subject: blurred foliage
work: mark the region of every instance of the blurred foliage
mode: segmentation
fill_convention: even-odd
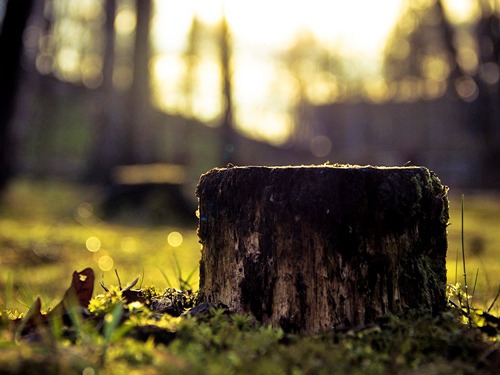
[[[384,65],[385,75],[389,82],[399,82],[398,92],[399,96],[407,96],[416,95],[431,98],[443,95],[446,88],[446,82],[456,65],[456,52],[451,37],[450,30],[451,26],[448,22],[439,1],[424,2],[417,1],[410,3],[396,25],[387,44]]]
[[[488,1],[479,1],[475,4],[477,16],[471,14],[466,21],[454,22],[446,7],[446,2],[439,0],[419,0],[410,2],[396,24],[386,45],[384,56],[384,75],[391,88],[391,96],[397,100],[408,101],[438,98],[446,94],[453,98],[458,98],[468,103],[475,102],[486,106],[482,110],[493,111],[493,118],[483,117],[482,122],[494,121],[494,104],[488,102],[498,95],[500,64],[498,51],[500,43],[498,30],[499,18],[498,3]]]

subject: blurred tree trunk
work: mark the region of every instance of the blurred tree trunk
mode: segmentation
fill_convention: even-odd
[[[130,123],[127,129],[125,144],[129,146],[126,157],[129,163],[150,163],[155,161],[156,155],[155,138],[156,134],[152,119],[152,115],[149,64],[151,55],[150,50],[150,26],[153,7],[152,0],[136,0],[136,15],[137,19],[133,57],[133,79],[129,94],[128,117]]]
[[[96,128],[94,134],[95,138],[93,144],[93,148],[89,163],[90,167],[87,173],[87,179],[91,181],[100,182],[107,181],[110,177],[111,169],[120,163],[120,148],[123,140],[120,122],[118,118],[119,108],[119,99],[113,84],[113,72],[115,61],[115,30],[114,25],[117,5],[115,0],[106,0],[105,7],[106,19],[104,28],[105,34],[105,45],[103,61],[103,81],[99,93],[97,94],[100,99],[100,111],[96,120]]]
[[[482,143],[482,164],[479,168],[481,183],[487,186],[499,186],[500,170],[498,163],[500,144],[500,81],[497,76],[500,68],[500,19],[495,7],[485,1],[480,2],[482,15],[476,26],[475,31],[479,53],[480,67],[474,77],[479,92],[475,101],[470,104],[471,108],[470,122],[471,126],[479,137]]]
[[[229,26],[225,17],[224,17],[220,25],[219,38],[222,85],[222,118],[220,127],[221,135],[221,148],[222,166],[229,162],[235,162],[236,157],[235,153],[236,147],[236,139],[233,124],[233,101],[232,88],[233,84],[232,79],[232,68],[231,64],[232,44]]]
[[[0,33],[0,52],[2,57],[0,59],[0,192],[4,189],[13,173],[13,157],[14,151],[9,126],[14,110],[20,72],[20,63],[23,47],[22,39],[24,30],[33,5],[33,0],[11,0],[7,2],[2,29]]]
[[[186,48],[183,54],[184,68],[185,69],[182,81],[182,93],[184,100],[183,112],[184,114],[184,126],[175,134],[176,142],[171,144],[176,145],[173,149],[173,163],[189,164],[190,156],[189,141],[192,137],[193,127],[191,124],[195,114],[195,91],[197,83],[197,70],[201,59],[200,52],[200,47],[203,42],[201,38],[203,32],[200,20],[194,14],[188,36],[188,40]]]
[[[423,6],[418,6],[410,2],[398,21],[388,41],[384,58],[384,68],[386,77],[389,82],[403,83],[408,79],[420,81],[428,79],[428,75],[425,71],[423,61],[430,58],[435,59],[447,65],[449,69],[448,77],[438,77],[446,80],[448,84],[448,94],[456,98],[455,80],[463,75],[457,62],[457,49],[454,43],[454,28],[446,16],[443,5],[442,0],[438,0]],[[408,25],[411,21],[415,26],[408,32]],[[402,45],[407,45],[407,52],[402,49]]]
[[[449,94],[456,97],[455,81],[463,75],[463,74],[458,63],[458,53],[454,43],[454,29],[447,17],[445,13],[442,0],[440,0],[435,3],[436,10],[438,15],[438,19],[441,21],[438,25],[440,29],[446,53],[449,57],[451,67],[448,79],[449,82],[448,89]]]
[[[114,24],[117,8],[117,0],[107,0],[105,9],[106,13],[106,47],[104,53],[103,82],[100,96],[102,109],[96,124],[96,136],[89,169],[87,176],[89,180],[99,182],[110,182],[112,169],[118,165],[125,164],[147,163],[155,161],[155,131],[151,117],[150,85],[149,64],[150,58],[149,33],[152,10],[152,0],[136,0],[136,16],[137,20],[132,60],[133,64],[133,79],[131,85],[127,90],[124,95],[118,91],[113,82],[113,76],[116,54],[116,35]]]

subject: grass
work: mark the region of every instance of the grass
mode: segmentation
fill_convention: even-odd
[[[473,303],[477,306],[485,307],[490,306],[498,290],[500,281],[500,230],[500,195],[491,195],[485,194],[464,196],[463,241],[462,240],[462,197],[458,194],[450,196],[450,224],[448,228],[448,283],[453,284],[457,282],[464,284],[462,250],[463,245],[466,257],[466,276],[470,288],[469,295],[474,288]],[[498,303],[493,311],[498,315],[499,309]]]
[[[61,182],[35,182],[19,179],[12,186],[0,211],[0,310],[4,310],[0,322],[0,374],[60,373],[69,374],[310,374],[348,373],[355,374],[493,374],[500,366],[500,348],[498,342],[498,328],[490,338],[476,328],[470,330],[457,307],[435,317],[419,313],[411,313],[403,317],[387,317],[362,330],[305,337],[284,333],[280,330],[260,326],[247,316],[228,314],[222,310],[213,310],[199,318],[159,317],[137,304],[128,305],[115,298],[103,298],[106,294],[98,284],[102,281],[108,287],[128,284],[139,275],[142,288],[150,284],[159,290],[170,287],[197,289],[200,248],[194,227],[151,226],[103,221],[98,218],[95,202],[99,191]],[[500,200],[494,196],[465,196],[465,209],[461,209],[461,197],[451,196],[449,236],[448,277],[450,283],[463,282],[462,244],[467,254],[467,279],[473,282],[478,268],[479,273],[471,302],[472,308],[487,306],[497,294],[500,270],[500,232]],[[43,309],[56,306],[69,286],[71,273],[91,266],[96,273],[94,306],[102,303],[95,318],[83,321],[73,316],[69,334],[54,322],[44,333],[42,342],[21,341],[11,329],[7,315],[16,316],[25,311],[40,295]],[[137,329],[153,329],[152,339],[137,339]],[[461,213],[465,220],[464,238],[462,242]],[[490,312],[498,317],[498,303]],[[107,292],[120,293],[116,287]],[[465,296],[454,290],[454,296]]]
[[[96,271],[96,289],[98,282],[117,285],[116,269],[124,285],[141,275],[140,284],[162,287],[179,287],[177,280],[191,276],[190,282],[196,289],[198,282],[198,272],[192,272],[197,268],[200,256],[200,248],[195,227],[180,227],[128,225],[101,221],[96,214],[96,199],[98,192],[61,182],[39,182],[35,184],[25,180],[14,182],[6,197],[4,206],[0,208],[0,287],[4,292],[10,283],[13,290],[8,302],[4,293],[0,293],[0,306],[23,309],[30,305],[36,296],[40,296],[44,305],[53,306],[68,287],[68,276],[75,270],[91,267]],[[176,242],[169,241],[169,234],[176,232]]]

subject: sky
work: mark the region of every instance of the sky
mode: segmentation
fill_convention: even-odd
[[[177,39],[178,43],[182,43],[182,35],[189,26],[193,11],[202,20],[209,23],[216,23],[224,12],[233,32],[241,42],[256,45],[278,47],[289,43],[300,29],[309,29],[315,34],[334,43],[341,41],[355,52],[368,53],[380,48],[401,8],[401,0],[310,0],[306,1],[288,0],[186,0],[181,2],[158,1],[155,7],[165,33],[159,37],[159,45],[170,45],[173,39]]]
[[[381,55],[385,42],[402,10],[406,1],[430,1],[426,0],[273,0],[185,0],[178,2],[160,0],[156,2],[155,39],[158,54],[153,64],[158,82],[157,100],[160,106],[168,110],[181,107],[183,102],[178,89],[183,67],[179,55],[185,47],[186,37],[194,13],[205,23],[216,24],[225,13],[234,39],[234,54],[233,58],[235,115],[237,126],[246,133],[256,138],[265,138],[276,144],[285,141],[291,127],[289,110],[290,98],[290,88],[282,81],[274,59],[276,55],[285,50],[300,32],[308,31],[323,43],[338,51],[350,61],[364,61],[364,65],[356,67],[367,75],[376,75],[381,65]],[[206,122],[216,117],[221,106],[217,94],[220,80],[216,61],[208,59],[201,63],[195,102],[193,106],[195,116]],[[456,13],[457,17],[464,13],[472,0],[450,0],[454,5],[453,9],[462,9],[462,13]]]

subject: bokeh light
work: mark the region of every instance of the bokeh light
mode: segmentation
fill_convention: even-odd
[[[477,97],[479,93],[479,90],[474,80],[470,77],[466,76],[462,76],[456,80],[455,85],[457,92],[462,99],[468,102],[474,101]]]
[[[101,245],[101,243],[100,239],[94,236],[90,236],[86,241],[86,247],[88,251],[92,252],[96,252],[100,249]]]
[[[79,204],[76,210],[76,214],[81,218],[86,219],[90,218],[93,214],[93,208],[92,204],[86,202],[82,202],[84,203]]]
[[[132,33],[135,29],[136,25],[136,18],[134,10],[128,7],[125,7],[119,11],[116,17],[115,22],[115,28],[118,34],[127,35]]]
[[[332,148],[332,144],[329,138],[323,135],[319,135],[312,138],[310,145],[311,152],[317,157],[324,157],[330,154]]]
[[[169,245],[173,247],[179,247],[182,243],[183,242],[183,238],[182,234],[176,231],[171,231],[173,232],[169,233],[167,240]]]
[[[99,258],[98,263],[99,268],[103,271],[109,271],[113,268],[114,262],[112,258],[108,255],[104,255]]]
[[[96,372],[94,368],[90,367],[86,367],[84,370],[83,368],[82,375],[95,375]]]

